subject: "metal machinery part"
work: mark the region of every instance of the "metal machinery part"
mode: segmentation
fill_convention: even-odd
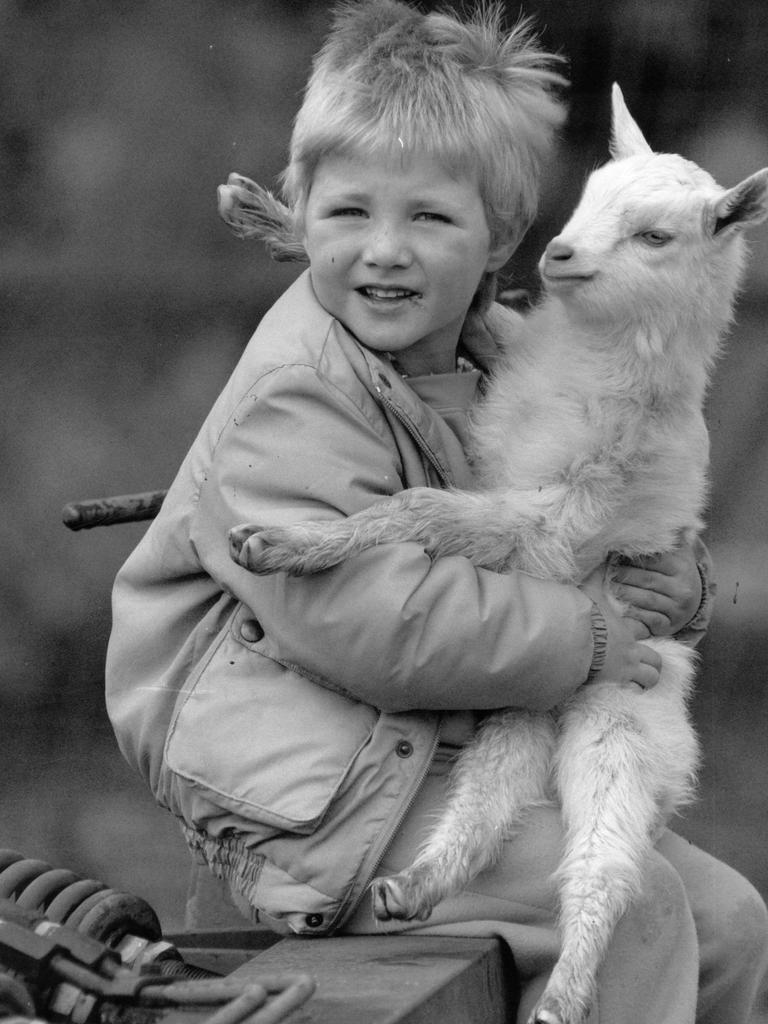
[[[276,1024],[308,999],[314,990],[314,981],[306,974],[272,975],[243,982],[232,980],[186,963],[174,945],[163,940],[159,920],[150,906],[141,898],[117,892],[100,883],[8,850],[0,850],[0,1024],[47,1024],[51,1021],[69,1021],[76,1024],[154,1024],[170,1013],[174,1024]],[[200,1016],[215,1006],[212,1016]]]

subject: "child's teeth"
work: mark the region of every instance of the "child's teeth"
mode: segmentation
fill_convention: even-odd
[[[368,288],[367,292],[370,296],[383,299],[390,298],[398,298],[407,297],[411,294],[409,291],[401,289],[392,289]]]

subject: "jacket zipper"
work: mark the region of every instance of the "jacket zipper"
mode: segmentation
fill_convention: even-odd
[[[353,901],[345,897],[335,919],[330,925],[328,933],[333,934],[354,911],[366,895],[381,862],[397,830],[411,808],[431,767],[439,741],[440,726],[438,722],[426,757],[418,774],[412,781],[408,795],[384,832],[366,858],[371,867],[361,871],[351,889],[358,889],[358,896]],[[381,403],[401,424],[412,438],[423,457],[436,471],[444,487],[452,487],[452,481],[435,453],[411,418],[386,395],[379,384],[374,383],[375,390]],[[357,882],[361,877],[363,882],[358,888]]]
[[[416,444],[423,457],[429,462],[439,475],[441,481],[446,488],[452,486],[452,480],[438,458],[421,433],[416,425],[408,415],[385,394],[379,385],[375,384],[374,386],[381,402],[406,429]]]

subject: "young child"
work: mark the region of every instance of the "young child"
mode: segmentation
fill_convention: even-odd
[[[620,569],[632,616],[617,620],[604,606],[600,571],[580,589],[516,573],[496,575],[455,556],[434,562],[415,544],[382,545],[315,577],[252,576],[229,556],[228,529],[245,521],[273,524],[347,515],[408,486],[472,486],[472,471],[465,450],[467,417],[501,341],[513,341],[515,318],[491,303],[494,278],[532,221],[541,166],[563,115],[554,58],[540,51],[525,24],[506,34],[487,8],[465,23],[448,14],[423,15],[396,0],[368,0],[341,8],[315,66],[295,125],[284,190],[310,265],[265,316],[179,471],[159,515],[117,578],[107,672],[108,707],[123,752],[181,824],[188,842],[246,918],[306,936],[414,928],[427,933],[500,935],[510,946],[525,986],[519,1020],[525,1018],[557,954],[555,891],[550,876],[559,859],[561,828],[556,808],[536,808],[523,831],[506,842],[502,858],[464,893],[439,905],[426,926],[374,923],[365,891],[375,874],[408,864],[421,834],[444,799],[449,760],[470,736],[482,711],[507,706],[549,708],[595,678],[654,685],[660,665],[642,637],[671,632],[695,642],[708,620],[707,558],[701,545]],[[746,1023],[768,946],[766,911],[757,893],[737,874],[668,831],[648,867],[644,897],[620,923],[601,977],[597,1012],[612,1024]]]

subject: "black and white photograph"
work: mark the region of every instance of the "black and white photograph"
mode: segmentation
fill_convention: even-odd
[[[552,1024],[768,1024],[768,6],[752,0],[0,0],[0,464],[5,527],[0,532],[0,1019],[83,1024]]]

